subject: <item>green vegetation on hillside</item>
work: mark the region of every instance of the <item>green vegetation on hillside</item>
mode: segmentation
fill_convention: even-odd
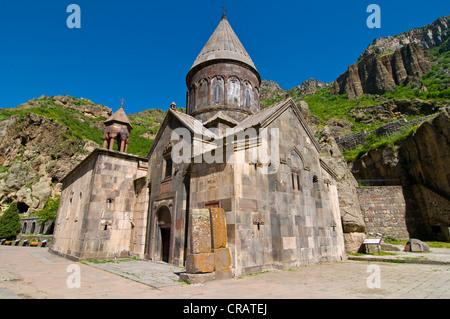
[[[89,140],[94,142],[101,146],[103,145],[103,122],[107,119],[104,117],[92,117],[86,116],[78,110],[56,104],[53,97],[46,97],[38,99],[33,103],[37,106],[33,106],[29,108],[14,108],[0,109],[0,121],[5,120],[15,115],[19,116],[19,121],[22,121],[28,113],[33,113],[54,120],[69,129],[64,136],[69,141],[74,142],[80,146],[82,140]],[[145,133],[149,133],[150,137],[156,134],[164,117],[166,112],[156,109],[148,110],[129,116],[130,121],[133,127],[131,133],[128,151],[131,154],[146,156],[154,140],[141,136]],[[95,103],[86,100],[75,98],[71,98],[73,103],[80,106],[95,105]],[[115,148],[118,147],[116,142]]]
[[[417,130],[418,126],[414,126],[412,127],[407,127],[403,128],[400,132],[387,136],[383,137],[379,137],[373,134],[370,134],[365,137],[366,142],[354,150],[343,151],[342,153],[345,158],[349,163],[359,158],[370,151],[378,148],[385,147],[389,146],[395,148],[397,146],[407,138],[413,135],[416,130]]]
[[[33,113],[47,118],[52,119],[68,128],[67,139],[78,141],[81,140],[90,140],[98,144],[102,144],[103,132],[99,130],[97,123],[104,121],[106,118],[102,117],[96,118],[87,117],[80,112],[73,109],[55,104],[52,96],[39,100],[39,106],[23,109],[19,108],[5,109],[0,109],[0,121],[7,119],[14,115],[18,115],[22,121],[28,113]],[[89,102],[74,98],[74,101],[79,101],[80,104]]]
[[[329,86],[317,90],[315,94],[308,95],[301,97],[292,96],[294,99],[303,100],[309,105],[310,112],[318,119],[321,124],[332,118],[344,119],[348,121],[352,124],[352,131],[357,132],[363,130],[371,131],[385,123],[378,123],[373,125],[369,125],[357,122],[353,118],[349,116],[350,111],[358,107],[368,106],[381,103],[380,98],[375,96],[365,95],[357,99],[349,100],[346,95],[331,95]]]
[[[347,99],[347,95],[332,95],[330,92],[330,87],[319,88],[314,94],[306,95],[301,95],[300,91],[290,90],[288,91],[293,99],[297,102],[301,100],[305,101],[309,105],[310,113],[319,121],[318,128],[323,127],[328,120],[335,119],[344,119],[350,123],[352,133],[356,133],[362,131],[370,132],[382,126],[388,122],[397,120],[398,118],[376,122],[368,124],[356,121],[350,116],[350,112],[358,108],[369,106],[378,105],[389,100],[412,99],[418,99],[426,101],[435,101],[442,105],[448,105],[450,100],[450,50],[449,38],[439,46],[428,51],[428,54],[432,63],[432,68],[428,73],[417,79],[413,80],[410,85],[397,86],[392,92],[387,92],[382,95],[372,95],[366,94],[359,98],[352,100]],[[384,146],[396,146],[416,131],[417,127],[408,127],[398,133],[387,137],[378,137],[372,134],[367,136],[365,144],[354,150],[343,152],[345,158],[349,161],[353,161],[369,151]],[[285,98],[281,91],[276,91],[275,94],[265,94],[271,97],[261,101],[263,106],[267,107],[279,102]],[[407,117],[408,121],[428,114],[416,114],[418,115]]]
[[[60,198],[59,194],[55,199],[49,198],[43,209],[34,213],[34,217],[35,216],[40,218],[40,224],[44,224],[49,221],[54,221],[56,218],[57,211],[59,206]]]

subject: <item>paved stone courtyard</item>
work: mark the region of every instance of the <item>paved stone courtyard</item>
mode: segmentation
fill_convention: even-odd
[[[446,299],[450,298],[450,264],[395,263],[349,260],[344,262],[330,263],[306,266],[287,270],[266,272],[199,285],[191,285],[178,281],[177,274],[184,269],[160,263],[136,260],[114,263],[86,263],[74,262],[52,254],[45,248],[0,246],[0,299],[191,299],[325,299],[329,298],[342,299]],[[79,269],[80,287],[69,287],[75,273],[73,269]],[[374,280],[376,274],[379,275],[379,289]]]

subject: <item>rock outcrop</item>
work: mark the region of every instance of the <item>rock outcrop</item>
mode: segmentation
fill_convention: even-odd
[[[399,149],[399,158],[402,166],[407,173],[410,184],[421,184],[450,199],[450,107],[441,108],[439,115],[435,118],[422,124],[417,130],[414,135],[403,142]]]
[[[450,169],[448,163],[450,163],[450,107],[442,108],[438,116],[424,121],[420,125],[416,132],[401,143],[396,149],[391,146],[386,146],[371,150],[353,162],[349,164],[350,169],[357,180],[397,180],[397,185],[400,179],[404,178],[407,183],[413,185],[418,184],[422,184],[438,193],[450,198]]]
[[[283,90],[276,82],[271,80],[269,81],[268,81],[264,79],[261,82],[260,88],[261,92],[263,90],[272,91],[283,91]]]
[[[326,87],[331,85],[331,83],[325,83],[318,80],[312,78],[312,79],[308,80],[293,88],[287,91],[293,93],[297,92],[301,95],[307,95],[314,94],[319,88]]]
[[[360,158],[349,164],[349,166],[354,177],[358,180],[365,180],[375,184],[376,186],[378,180],[383,183],[378,185],[387,185],[391,184],[398,185],[400,184],[400,177],[403,172],[399,164],[398,154],[396,152],[390,145],[372,150],[360,157]]]
[[[428,50],[438,46],[444,42],[450,37],[450,16],[447,16],[439,18],[429,25],[419,28],[417,28],[392,36],[375,39],[373,43],[367,47],[365,51],[361,55],[358,60],[359,61],[372,54],[376,54],[380,55],[387,54],[396,50],[397,50],[410,43],[414,43],[424,50]]]
[[[0,202],[20,202],[21,206],[36,210],[42,209],[50,196],[58,194],[61,190],[61,186],[58,182],[98,145],[90,141],[84,141],[68,138],[68,128],[52,119],[37,115],[29,112],[23,119],[18,116],[14,116],[7,120],[0,123],[0,164],[2,168],[0,175]]]
[[[378,148],[370,151],[348,165],[354,177],[360,182],[372,185],[401,185],[405,201],[405,218],[410,236],[415,236],[422,239],[450,241],[448,230],[450,223],[450,169],[448,163],[450,163],[450,107],[443,107],[437,116],[422,123],[413,135],[408,137],[399,145],[395,147],[387,146]]]
[[[369,124],[386,121],[387,120],[391,121],[397,119],[402,119],[409,116],[425,115],[429,115],[437,113],[442,105],[449,103],[447,102],[439,102],[435,100],[426,101],[418,99],[395,99],[391,100],[388,100],[380,104],[373,105],[355,108],[349,112],[349,116],[353,118],[357,122]]]
[[[367,237],[365,233],[366,228],[363,216],[360,207],[356,188],[358,185],[356,180],[348,168],[346,160],[344,159],[334,138],[328,127],[324,127],[320,132],[321,159],[338,175],[337,184],[337,188],[339,196],[339,204],[343,229],[346,252],[355,253],[359,251],[363,240]]]
[[[276,100],[283,99],[284,96],[285,98],[286,93],[276,82],[272,81],[262,80],[260,87],[260,95],[261,107],[266,107],[272,104],[267,102],[271,100]]]
[[[391,91],[398,85],[406,85],[417,81],[417,77],[419,77],[431,70],[431,63],[426,52],[421,49],[417,44],[411,43],[391,53],[382,56],[372,53],[366,56],[357,63],[349,66],[347,71],[345,72],[335,80],[330,90],[331,94],[346,94],[349,99],[354,99],[366,94],[382,94],[386,92]]]

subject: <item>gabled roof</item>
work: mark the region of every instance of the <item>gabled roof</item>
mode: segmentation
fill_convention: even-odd
[[[122,106],[104,122],[105,124],[109,122],[117,122],[129,125],[130,131],[132,128],[132,126],[127,116],[124,111]]]
[[[206,137],[213,138],[217,138],[217,136],[212,132],[205,127],[204,127],[200,121],[189,115],[175,110],[170,109],[169,112],[174,115],[177,119],[185,125],[191,132],[195,134],[199,134]]]
[[[226,114],[221,111],[220,111],[215,114],[215,115],[205,122],[204,121],[203,125],[206,126],[211,123],[212,123],[217,120],[222,120],[228,123],[235,125],[236,125],[240,122],[238,122]]]
[[[228,130],[229,135],[234,134],[242,130],[252,127],[260,127],[262,128],[267,126],[274,120],[280,116],[289,107],[293,109],[294,113],[298,119],[303,128],[318,151],[320,151],[320,146],[314,135],[303,117],[300,110],[291,97],[276,104],[264,109],[257,113],[249,116],[242,121],[236,126],[233,128]]]
[[[252,60],[227,20],[225,14],[221,21],[192,65],[191,70],[195,67],[205,62],[213,60],[233,60],[242,62],[252,67],[255,71],[257,70]]]
[[[214,133],[203,126],[201,122],[197,120],[193,117],[189,115],[173,109],[169,109],[163,122],[160,127],[152,145],[146,157],[150,157],[160,138],[162,134],[169,122],[169,118],[172,117],[176,118],[180,122],[192,133],[197,134],[203,137],[204,136],[213,139],[219,138]]]
[[[314,135],[307,124],[298,107],[291,97],[285,100],[262,110],[256,114],[250,115],[233,128],[227,129],[225,136],[218,136],[208,129],[199,121],[187,114],[175,110],[169,109],[169,110],[160,128],[152,146],[148,154],[149,157],[154,149],[161,135],[168,123],[169,116],[172,116],[179,120],[183,125],[193,133],[213,139],[226,138],[226,137],[251,127],[262,128],[266,127],[289,108],[292,108],[296,117],[318,152],[320,152],[320,146]]]

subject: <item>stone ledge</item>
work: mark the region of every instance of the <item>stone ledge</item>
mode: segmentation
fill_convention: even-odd
[[[214,274],[212,273],[202,273],[198,274],[186,273],[180,273],[180,280],[190,283],[198,284],[202,284],[214,280]]]
[[[198,274],[188,273],[184,272],[179,274],[179,279],[188,283],[197,284],[203,284],[209,282],[209,281],[220,280],[232,279],[233,278],[233,274],[231,270],[232,269],[226,269],[224,270],[218,270],[214,272],[208,273],[196,273]]]
[[[381,262],[403,263],[421,264],[438,265],[450,265],[450,262],[444,261],[431,260],[417,259],[412,259],[398,258],[392,257],[390,258],[386,256],[348,256],[349,261],[350,260],[360,261]]]

